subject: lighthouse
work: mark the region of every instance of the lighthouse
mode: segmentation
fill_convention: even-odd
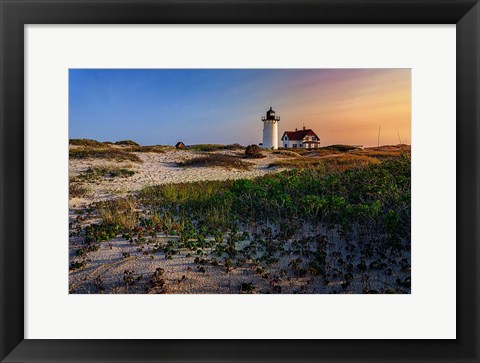
[[[266,112],[266,116],[261,117],[264,124],[263,133],[263,148],[278,149],[278,122],[280,121],[280,117],[275,115],[275,111],[271,108]]]

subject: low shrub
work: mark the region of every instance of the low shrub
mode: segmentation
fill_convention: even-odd
[[[348,145],[338,144],[334,144],[336,145],[330,145],[323,148],[323,149],[340,151],[341,152],[346,152],[359,149],[359,147],[358,146]]]
[[[353,153],[356,155],[362,155],[379,159],[386,159],[399,158],[410,155],[410,150],[407,150],[399,148],[388,149],[380,148],[370,148],[362,150],[356,151]]]
[[[280,167],[301,169],[318,168],[328,171],[341,171],[357,167],[365,167],[371,164],[377,164],[380,162],[378,159],[361,155],[343,154],[339,154],[328,157],[304,157],[280,160],[274,162],[268,165],[271,167]]]
[[[341,154],[341,155],[329,157],[330,158],[323,158],[324,163],[328,170],[335,171],[341,171],[346,170],[352,168],[363,168],[369,165],[374,164],[379,164],[380,160],[370,157],[361,155],[345,154]]]
[[[89,180],[95,180],[101,178],[129,177],[134,175],[135,171],[128,169],[124,168],[120,168],[113,166],[105,166],[103,167],[90,167],[85,171],[79,175],[78,179]]]
[[[100,216],[105,224],[117,225],[121,227],[126,229],[133,228],[136,223],[136,217],[134,201],[133,197],[130,196],[126,198],[120,198],[106,201],[98,203],[98,209]]]
[[[289,157],[299,157],[301,156],[299,153],[292,151],[284,149],[280,149],[282,150],[276,150],[272,151],[272,154],[277,155],[279,155]]]
[[[71,182],[69,184],[69,197],[72,198],[79,198],[84,197],[88,195],[90,191],[90,189],[77,183]]]
[[[126,149],[127,151],[132,152],[141,152],[160,153],[165,153],[167,147],[159,145],[156,145],[152,146],[131,146]]]
[[[257,145],[253,144],[248,146],[247,147],[245,150],[245,156],[249,158],[263,158],[266,156],[262,153],[262,149]]]
[[[240,288],[240,292],[243,293],[253,293],[255,291],[255,287],[253,283],[251,282],[247,282],[249,283],[241,283]]]
[[[89,159],[98,158],[119,161],[130,161],[138,163],[141,163],[142,161],[138,156],[122,149],[106,147],[98,148],[83,147],[81,148],[71,148],[69,151],[69,157],[72,159]]]
[[[98,147],[100,147],[104,145],[104,143],[91,139],[70,139],[69,142],[70,145]]]
[[[323,159],[313,158],[297,157],[299,158],[279,160],[269,164],[269,167],[274,167],[295,168],[303,169],[310,168],[320,168],[325,166]]]
[[[135,146],[139,146],[141,145],[131,140],[121,140],[114,143],[117,145],[122,145]]]
[[[252,166],[251,163],[246,162],[237,157],[229,155],[224,155],[212,154],[187,160],[176,164],[182,167],[223,167],[229,169],[233,169],[250,170]]]
[[[235,143],[235,144],[226,145],[218,144],[202,144],[190,145],[185,148],[187,149],[210,152],[208,151],[229,150],[237,150],[244,149],[245,147],[239,144]]]

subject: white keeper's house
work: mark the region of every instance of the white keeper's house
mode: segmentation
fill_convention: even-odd
[[[282,141],[282,146],[286,148],[316,148],[320,147],[320,139],[313,130],[304,128],[300,130],[295,129],[295,131],[285,131],[281,139]]]

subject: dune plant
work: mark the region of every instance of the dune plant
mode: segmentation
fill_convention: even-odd
[[[115,148],[104,145],[101,147],[86,147],[84,146],[76,148],[70,148],[69,153],[69,157],[72,159],[105,159],[119,161],[131,161],[137,163],[141,163],[142,161],[138,156],[125,150],[119,148]]]
[[[135,281],[134,275],[134,271],[132,270],[127,269],[125,270],[124,271],[123,280],[124,282],[127,287],[133,285]]]
[[[69,198],[81,198],[89,195],[90,193],[90,188],[87,187],[71,180],[69,184]]]
[[[223,167],[229,169],[251,170],[252,164],[244,161],[238,157],[230,155],[216,154],[211,154],[209,155],[203,156],[185,160],[185,161],[177,163],[178,166],[185,167]]]
[[[134,200],[132,196],[127,196],[129,197],[114,199],[102,202],[98,204],[98,209],[100,216],[105,224],[110,225],[119,226],[125,229],[133,228],[136,224],[137,220],[137,216],[135,211],[135,207]]]
[[[128,177],[132,176],[136,173],[133,170],[112,165],[107,165],[100,167],[90,167],[83,172],[79,174],[78,179],[83,180],[97,180],[103,178]]]

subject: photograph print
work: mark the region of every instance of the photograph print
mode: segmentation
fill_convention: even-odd
[[[69,69],[69,241],[68,274],[70,294],[411,294],[411,69]]]

